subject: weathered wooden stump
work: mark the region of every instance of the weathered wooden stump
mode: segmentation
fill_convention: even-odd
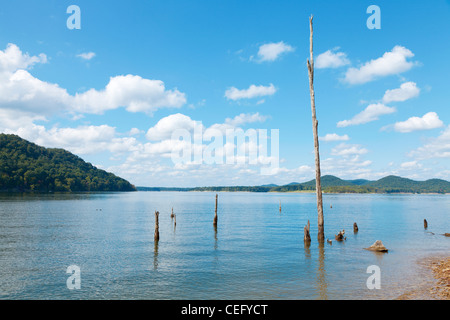
[[[381,240],[377,240],[373,245],[367,248],[364,248],[364,249],[377,252],[388,252],[388,250],[383,244]]]
[[[154,241],[157,242],[159,241],[159,212],[157,211],[155,211],[155,226]]]
[[[424,219],[424,229],[427,229],[428,228],[428,224],[426,219]]]
[[[338,241],[342,241],[347,239],[344,237],[345,231],[345,229],[341,230],[343,231],[338,231],[340,232],[336,235],[335,236],[335,240]]]
[[[174,217],[174,213],[173,208],[172,206],[171,218],[173,219]]]
[[[310,231],[310,223],[308,219],[308,222],[306,226],[304,228],[304,242],[308,244],[311,242]]]
[[[355,232],[356,234],[359,230],[359,229],[356,222],[354,222],[353,227],[354,234]]]

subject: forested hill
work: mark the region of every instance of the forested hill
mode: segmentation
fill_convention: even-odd
[[[79,157],[63,149],[51,149],[42,147],[23,139],[16,135],[6,134],[0,134],[0,191],[21,192],[35,191],[36,192],[69,192],[92,191],[136,191],[135,187],[127,181],[103,170],[96,168],[91,164],[86,162]]]
[[[344,180],[331,175],[321,176],[321,183],[323,192],[328,193],[450,193],[450,182],[439,179],[432,179],[424,181],[417,181],[396,176],[388,176],[376,181],[371,181],[363,179],[351,180]],[[257,186],[224,186],[208,187],[186,188],[152,188],[138,187],[138,190],[145,191],[187,191],[240,192],[311,192],[315,190],[316,181],[314,179],[303,183],[292,183],[280,186],[269,185]]]

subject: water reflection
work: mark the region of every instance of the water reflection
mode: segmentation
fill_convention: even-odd
[[[158,265],[158,249],[159,243],[158,241],[154,241],[154,259],[153,261],[154,269],[156,272]]]
[[[214,250],[217,250],[218,246],[217,230],[217,225],[214,225],[214,237],[215,241],[214,246]]]
[[[309,241],[304,241],[304,246],[305,258],[309,260],[311,257],[311,253],[310,248],[311,242]]]
[[[317,278],[319,295],[319,299],[326,300],[328,299],[327,292],[327,282],[325,272],[325,256],[324,243],[323,241],[319,241],[319,254],[318,261],[319,259]]]

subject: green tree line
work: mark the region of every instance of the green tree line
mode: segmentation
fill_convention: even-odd
[[[0,134],[0,191],[21,192],[70,192],[93,191],[136,191],[135,187],[127,181],[103,170],[96,168],[91,164],[86,162],[79,157],[63,149],[45,148],[25,140],[16,135],[4,134]]]

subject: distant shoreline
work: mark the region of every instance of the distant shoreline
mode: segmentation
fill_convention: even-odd
[[[236,193],[240,192],[244,193],[261,193],[259,194],[269,193],[294,194],[298,193],[311,194],[315,194],[315,190],[309,190],[287,191],[267,191],[263,192],[239,190],[240,191],[218,190],[169,190],[172,188],[163,189],[165,188],[156,188],[161,190],[139,190],[139,186],[137,192],[200,192],[198,193],[205,192],[211,192],[232,193]],[[409,192],[329,192],[323,191],[322,194],[331,194],[335,195],[346,194],[361,194],[361,195],[365,194],[372,195],[376,194],[385,195],[397,195],[401,194],[410,195],[450,195],[450,193],[442,193],[432,192],[428,193],[424,192],[419,193]]]
[[[361,179],[351,180],[344,180],[331,175],[321,176],[322,193],[331,194],[407,194],[450,194],[450,182],[442,179],[431,179],[424,181],[417,181],[396,176],[388,176],[375,181]],[[213,186],[181,188],[179,187],[136,187],[138,191],[201,191],[224,192],[259,192],[263,193],[270,192],[284,192],[311,193],[315,192],[316,186],[316,181],[315,179],[301,183],[294,182],[286,185],[279,185],[271,184],[255,186]]]

